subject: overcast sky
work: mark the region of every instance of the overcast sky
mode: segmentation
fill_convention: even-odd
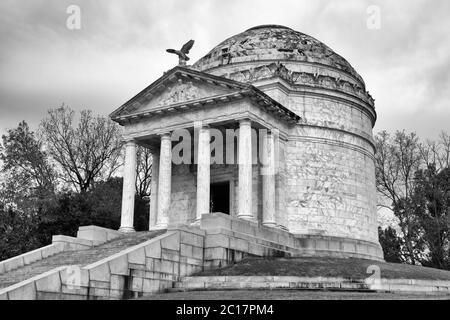
[[[367,88],[376,100],[378,121],[374,131],[403,129],[416,131],[423,137],[435,138],[441,129],[450,131],[450,105],[449,101],[450,79],[450,0],[421,1],[417,0],[394,1],[332,0],[313,1],[213,0],[97,0],[93,1],[39,0],[0,0],[0,132],[17,125],[19,121],[26,120],[35,128],[48,109],[65,103],[76,109],[90,108],[101,114],[108,114],[177,64],[177,57],[166,53],[165,48],[179,47],[189,39],[197,40],[190,54],[193,63],[221,41],[256,25],[265,24],[280,24],[308,34],[322,41],[348,60],[365,80]],[[69,30],[66,26],[68,5],[78,5],[81,10],[81,30]],[[367,29],[367,7],[377,5],[381,10],[381,30]]]

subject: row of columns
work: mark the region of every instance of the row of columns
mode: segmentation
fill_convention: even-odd
[[[172,154],[171,135],[168,133],[161,136],[159,155],[154,151],[153,156],[150,213],[150,229],[166,229],[169,222],[169,216],[171,189],[172,163]],[[241,120],[239,124],[238,189],[238,218],[250,220],[254,220],[252,204],[252,187],[253,181],[252,158],[252,143],[251,120]],[[274,137],[271,132],[263,137],[262,150],[263,159],[262,178],[263,225],[276,227],[275,210],[275,154]],[[210,166],[211,156],[209,127],[205,126],[200,128],[198,137],[196,219],[200,220],[202,215],[209,213],[210,205]],[[120,231],[125,232],[130,232],[134,231],[133,223],[136,170],[136,143],[131,140],[126,143],[125,155],[124,178],[121,224]]]

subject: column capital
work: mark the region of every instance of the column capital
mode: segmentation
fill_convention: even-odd
[[[136,144],[136,139],[133,137],[123,137],[123,139],[122,139],[124,143],[124,144],[128,144],[131,143]]]
[[[240,126],[245,125],[251,125],[252,121],[248,118],[243,118],[245,119],[240,119],[239,122]]]
[[[202,121],[194,121],[193,126],[195,130],[198,130],[204,128],[209,128],[210,124],[206,122]]]
[[[164,133],[158,134],[158,136],[159,136],[161,140],[166,140],[171,139],[172,135],[172,132],[166,132]]]

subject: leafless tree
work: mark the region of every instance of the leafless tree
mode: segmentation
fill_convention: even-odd
[[[136,184],[136,189],[137,195],[142,198],[150,196],[150,188],[152,176],[152,158],[151,151],[147,148],[138,145],[137,152],[137,161]]]
[[[376,137],[376,145],[377,149],[376,160],[376,168],[377,188],[380,193],[395,204],[400,198],[407,198],[410,194],[415,172],[419,167],[421,162],[420,153],[420,146],[418,138],[415,133],[406,134],[404,131],[399,131],[392,137],[385,131],[381,131]]]
[[[439,143],[441,144],[441,148],[440,165],[441,169],[450,167],[450,134],[446,132],[442,131],[439,137]]]
[[[404,131],[397,131],[392,137],[385,130],[376,136],[376,145],[377,149],[376,160],[376,173],[377,189],[384,199],[379,205],[387,207],[391,209],[395,207],[394,212],[401,222],[399,224],[402,231],[410,260],[414,264],[416,259],[413,236],[415,225],[411,214],[407,206],[412,196],[414,181],[414,174],[421,164],[421,157],[419,140],[415,133],[406,134]],[[390,203],[386,205],[386,198]]]
[[[450,166],[450,135],[445,132],[441,132],[437,140],[427,140],[423,143],[420,144],[420,154],[424,163],[427,167],[431,165],[434,165],[438,171],[439,171]]]
[[[81,192],[89,190],[94,184],[98,180],[106,179],[112,175],[121,164],[120,160],[120,156],[122,144],[120,136],[120,130],[118,126],[107,117],[98,116],[94,116],[91,110],[84,110],[80,112],[80,118],[77,125],[74,122],[75,111],[63,104],[61,107],[49,110],[47,116],[41,123],[41,131],[44,138],[50,155],[54,161],[58,164],[60,173],[59,178],[64,182],[72,186],[77,190]]]

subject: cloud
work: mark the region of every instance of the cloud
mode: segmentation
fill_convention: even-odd
[[[194,62],[223,40],[256,25],[272,23],[285,25],[308,34],[322,41],[348,60],[364,78],[368,89],[376,99],[378,122],[375,129],[395,130],[399,129],[416,130],[421,136],[434,137],[440,130],[448,128],[450,117],[447,104],[450,81],[449,35],[450,23],[446,16],[450,8],[450,1],[436,0],[431,7],[428,1],[334,0],[307,1],[291,0],[268,1],[252,0],[211,1],[197,0],[186,1],[174,0],[96,0],[3,0],[0,4],[0,40],[3,46],[0,55],[0,130],[14,126],[23,119],[36,126],[48,108],[57,106],[64,102],[76,109],[91,108],[101,114],[108,114],[176,64],[176,57],[166,54],[164,49],[179,46],[191,38],[196,40],[191,56]],[[79,5],[82,13],[82,29],[77,31],[66,29],[67,7],[72,4]],[[378,5],[381,9],[381,30],[368,30],[366,24],[368,5]]]

